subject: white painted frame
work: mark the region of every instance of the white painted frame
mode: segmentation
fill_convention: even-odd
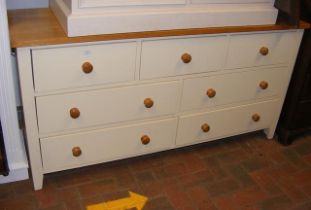
[[[10,182],[24,179],[28,179],[28,166],[23,140],[22,134],[20,130],[18,125],[18,121],[16,105],[15,90],[14,85],[13,72],[11,59],[7,18],[6,4],[5,0],[0,0],[0,43],[1,41],[0,50],[0,113],[1,121],[3,132],[6,151],[10,173],[8,177],[0,176],[0,183]]]

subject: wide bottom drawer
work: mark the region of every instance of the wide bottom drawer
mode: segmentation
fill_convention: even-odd
[[[267,128],[271,125],[272,121],[275,117],[276,110],[278,106],[276,105],[280,102],[277,100],[273,100],[264,102],[242,106],[197,114],[181,116],[178,127],[177,138],[176,142],[177,146],[187,145],[215,139],[227,136],[231,134],[236,134],[244,132]]]
[[[61,136],[45,138],[41,139],[41,145],[43,164],[43,168],[46,173],[66,169],[92,164],[114,160],[162,150],[173,148],[175,144],[175,138],[177,123],[177,119],[169,119],[146,123],[94,131]]]

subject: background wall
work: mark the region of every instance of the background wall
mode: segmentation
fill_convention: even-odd
[[[7,9],[14,9],[31,8],[37,8],[48,7],[48,0],[6,0],[7,5]]]

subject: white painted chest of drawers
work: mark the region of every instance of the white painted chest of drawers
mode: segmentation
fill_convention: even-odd
[[[265,130],[268,138],[273,137],[303,32],[301,29],[291,30],[214,34],[153,38],[141,38],[124,40],[60,45],[52,45],[18,48],[17,52],[30,158],[35,189],[42,188],[43,174],[150,153],[199,143],[257,130]]]

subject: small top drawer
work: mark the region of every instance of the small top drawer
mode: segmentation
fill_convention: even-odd
[[[37,92],[79,87],[89,86],[115,82],[129,81],[134,79],[136,56],[136,42],[130,42],[126,43],[113,43],[96,45],[73,47],[67,47],[47,49],[38,49],[32,51],[34,80],[35,88]]]
[[[141,67],[140,78],[143,79],[159,78],[163,77],[181,75],[214,71],[222,68],[225,58],[227,43],[227,36],[212,36],[210,37],[201,37],[193,38],[175,39],[148,41],[144,41],[142,44]]]
[[[273,33],[269,33],[255,34],[246,34],[232,35],[230,40],[228,56],[225,68],[229,69],[232,68],[236,68],[256,66],[264,65],[277,64],[283,64],[292,61],[293,56],[295,51],[291,49],[296,49],[297,44],[297,40],[296,33],[292,32],[280,33]]]

